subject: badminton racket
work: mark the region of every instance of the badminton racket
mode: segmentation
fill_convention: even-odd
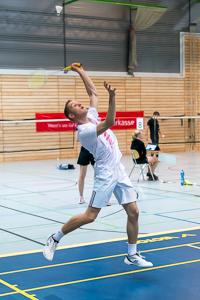
[[[48,75],[46,70],[42,68],[41,68],[34,70],[29,76],[28,81],[30,89],[39,89],[43,87],[46,83],[48,79]],[[61,71],[63,71],[65,74],[73,68],[70,66],[67,67],[61,70],[53,72],[54,73],[48,74],[50,75],[54,75],[60,72]],[[80,67],[83,65],[80,63],[79,62],[78,67]]]

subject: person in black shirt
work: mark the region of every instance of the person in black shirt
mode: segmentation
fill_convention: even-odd
[[[80,165],[80,171],[78,183],[80,197],[80,201],[79,204],[84,204],[85,202],[83,195],[84,186],[85,176],[86,178],[87,167],[90,163],[94,167],[95,162],[94,159],[93,155],[86,149],[82,146],[80,151],[77,163],[78,164]]]
[[[79,176],[78,185],[79,190],[80,198],[79,204],[84,204],[85,202],[85,200],[83,196],[84,187],[84,183],[86,175],[88,165],[91,164],[94,169],[94,167],[95,161],[93,155],[86,149],[82,146],[81,147],[79,155],[77,162],[80,166],[80,172]],[[111,206],[112,204],[113,203],[109,202],[108,201],[107,206]],[[77,140],[78,142],[78,139]]]
[[[157,119],[154,118],[160,116],[159,112],[157,111],[156,110],[153,114],[152,118],[148,120],[146,130],[146,139],[148,142],[148,130],[150,130],[150,136],[152,143],[157,143],[158,145],[159,141],[159,135],[163,137],[164,137],[161,132],[159,127],[159,123]],[[160,149],[158,146],[156,150],[160,150]]]
[[[158,176],[155,175],[154,172],[158,164],[158,157],[155,156],[151,157],[147,157],[146,153],[146,149],[144,144],[142,141],[142,132],[138,130],[136,130],[132,135],[132,139],[131,149],[133,150],[137,150],[140,156],[136,161],[139,164],[149,163],[151,167],[153,175],[155,180],[159,180]],[[147,172],[148,181],[152,181],[153,179],[150,172],[149,167],[148,169],[148,174]]]

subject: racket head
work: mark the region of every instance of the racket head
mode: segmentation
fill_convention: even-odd
[[[47,74],[45,70],[46,69],[41,68],[36,70],[35,70],[29,75],[28,82],[31,89],[39,89],[43,87],[45,85],[48,78]]]

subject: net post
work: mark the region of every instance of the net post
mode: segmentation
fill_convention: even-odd
[[[197,88],[196,84],[196,35],[195,31],[196,23],[190,23],[190,115],[191,117],[196,115],[196,92]],[[188,119],[188,125],[189,135],[191,142],[190,147],[190,151],[195,150],[195,119],[191,118],[192,119]]]
[[[63,1],[63,44],[64,60],[64,68],[68,67],[67,66],[66,57],[66,28],[65,13],[65,9],[64,0]]]

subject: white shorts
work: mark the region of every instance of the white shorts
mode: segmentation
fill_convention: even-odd
[[[135,191],[131,182],[125,171],[125,167],[121,163],[113,169],[109,171],[109,170],[105,171],[104,173],[98,174],[98,170],[99,169],[95,170],[94,183],[93,190],[89,205],[90,207],[101,208],[107,205],[113,193],[121,206],[122,205],[133,202],[137,200],[137,192]]]

